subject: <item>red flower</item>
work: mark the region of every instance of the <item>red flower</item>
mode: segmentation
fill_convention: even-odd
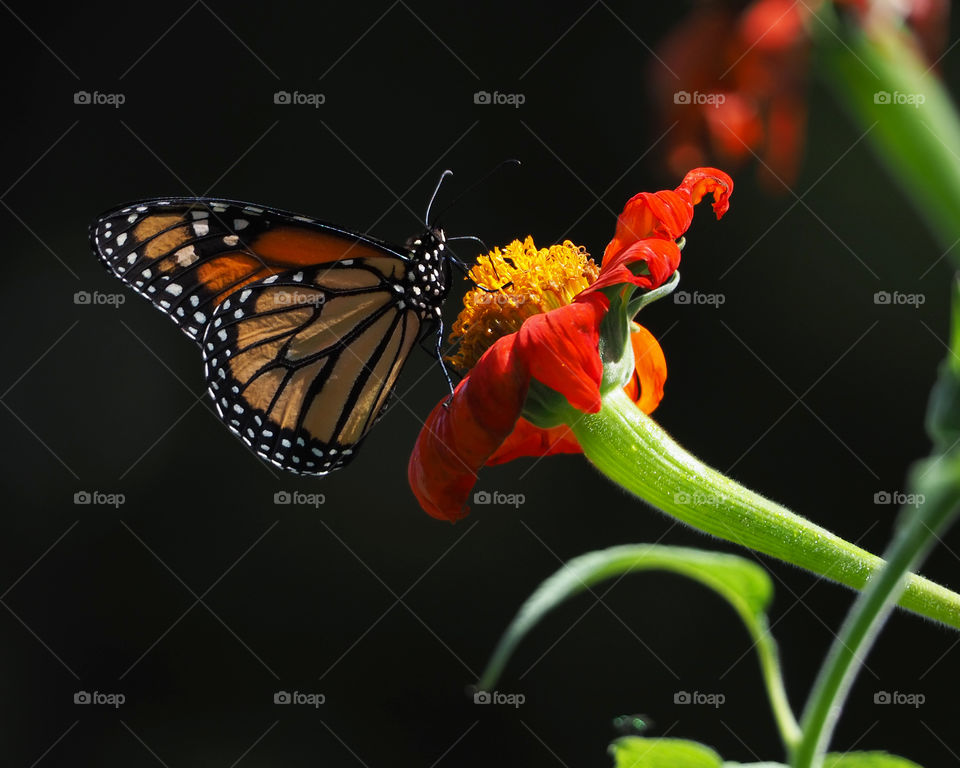
[[[600,355],[601,324],[612,306],[625,314],[628,296],[637,289],[655,290],[673,275],[680,261],[680,249],[675,241],[690,227],[694,207],[704,196],[713,194],[713,208],[718,218],[726,212],[733,184],[728,175],[715,169],[699,168],[688,173],[677,190],[637,194],[626,205],[619,218],[616,232],[606,250],[599,276],[565,304],[525,318],[517,331],[501,336],[489,346],[456,389],[450,402],[442,401],[431,412],[415,446],[407,469],[411,486],[424,510],[434,517],[454,521],[467,514],[466,503],[480,467],[521,457],[580,451],[578,444],[562,421],[563,412],[596,413],[601,409],[605,364],[618,362],[625,351],[605,348],[605,360]],[[666,371],[662,350],[649,332],[634,323],[630,337],[634,366],[628,380],[618,382],[644,411],[651,412],[661,400]]]
[[[711,156],[726,164],[738,164],[756,153],[762,160],[759,177],[778,191],[796,179],[806,128],[806,96],[812,30],[821,23],[813,18],[819,1],[755,0],[739,11],[733,2],[703,4],[694,9],[663,42],[651,67],[655,102],[660,105],[664,123],[674,126],[667,137],[669,166],[673,172],[706,162]],[[839,0],[834,4],[845,8],[868,30],[871,24],[891,22],[908,24],[926,56],[932,61],[943,44],[949,7],[946,0],[906,0],[902,3],[881,3],[868,0]]]

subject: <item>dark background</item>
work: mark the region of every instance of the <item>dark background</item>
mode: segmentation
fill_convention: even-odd
[[[215,419],[205,401],[199,353],[172,325],[103,271],[87,247],[86,226],[102,210],[142,196],[212,194],[292,209],[399,242],[418,229],[431,188],[443,167],[455,169],[445,200],[507,156],[525,164],[492,180],[455,207],[444,222],[449,234],[477,234],[493,245],[530,233],[543,246],[568,236],[600,255],[624,201],[637,191],[676,186],[664,169],[647,81],[653,47],[684,14],[687,4],[589,3],[195,3],[50,5],[13,0],[3,8],[4,136],[0,167],[5,277],[0,288],[4,339],[2,488],[0,752],[10,766],[490,766],[605,766],[613,716],[640,711],[653,717],[655,734],[700,739],[733,760],[782,758],[746,632],[717,596],[676,577],[648,573],[624,579],[598,603],[589,594],[568,602],[532,633],[508,668],[498,690],[525,694],[523,707],[478,706],[465,694],[520,602],[566,558],[617,543],[658,541],[737,551],[682,527],[612,487],[577,456],[519,462],[483,472],[478,488],[526,495],[523,508],[480,507],[454,527],[425,516],[406,485],[406,463],[421,421],[446,388],[430,357],[416,351],[397,388],[403,404],[392,408],[350,469],[320,481],[278,476],[249,453]],[[824,85],[814,83],[806,158],[794,194],[803,195],[844,153],[849,152],[798,204],[792,191],[775,195],[757,185],[752,167],[738,171],[731,213],[721,224],[701,209],[684,250],[683,289],[725,295],[722,308],[657,303],[641,318],[663,342],[671,376],[657,417],[688,449],[737,479],[876,552],[890,537],[895,509],[872,503],[875,492],[902,490],[908,464],[928,451],[921,420],[946,331],[950,271],[938,248],[885,173]],[[886,748],[932,766],[956,764],[957,635],[908,615],[896,614],[867,663],[836,735],[837,748]],[[771,616],[797,709],[853,596],[849,591],[765,559],[777,585]],[[956,531],[930,558],[924,572],[957,588]],[[79,490],[126,494],[123,507],[77,506],[71,500]],[[724,693],[720,709],[674,705],[677,690]],[[276,690],[324,693],[321,708],[273,705]],[[276,90],[326,94],[322,108],[273,104]],[[922,308],[874,305],[877,290],[925,294]],[[76,291],[124,292],[123,307],[75,305]],[[321,508],[274,505],[279,490],[325,494]],[[74,705],[79,690],[125,694],[121,708]],[[523,107],[474,105],[479,90],[524,93]],[[919,709],[873,704],[879,690],[924,694]],[[72,103],[77,90],[125,94],[122,108]],[[940,64],[949,84],[960,78],[960,52]],[[447,322],[455,318],[460,287],[447,305]]]

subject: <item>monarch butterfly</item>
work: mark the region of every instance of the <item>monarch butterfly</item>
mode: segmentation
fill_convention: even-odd
[[[90,228],[91,246],[108,270],[162,311],[202,348],[207,388],[222,422],[260,457],[287,471],[322,476],[347,464],[384,409],[415,341],[436,328],[438,352],[442,331],[441,308],[451,286],[450,262],[464,265],[444,249],[447,239],[441,227],[430,223],[430,207],[448,171],[444,171],[428,207],[424,232],[401,247],[297,214],[231,200],[202,197],[165,198],[134,202],[103,214]]]

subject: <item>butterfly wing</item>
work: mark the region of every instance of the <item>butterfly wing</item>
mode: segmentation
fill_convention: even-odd
[[[216,306],[241,287],[289,270],[351,258],[402,257],[397,251],[385,243],[295,214],[236,201],[208,198],[174,198],[135,202],[102,215],[90,229],[91,246],[107,268],[165,313],[191,338],[199,342]]]
[[[216,306],[202,340],[207,382],[221,420],[258,455],[287,471],[323,475],[346,464],[384,409],[402,367],[421,330],[421,314],[404,302],[400,284],[405,278],[408,262],[396,256],[360,257],[276,274],[246,285]]]

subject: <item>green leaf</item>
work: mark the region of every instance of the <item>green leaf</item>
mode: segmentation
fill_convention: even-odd
[[[915,762],[883,752],[850,752],[845,754],[835,753],[825,755],[824,768],[923,768]]]
[[[611,743],[609,750],[614,759],[615,768],[721,768],[723,764],[718,754],[711,749],[696,742],[677,739],[633,737],[624,737]]]
[[[960,282],[954,279],[952,289],[951,326],[948,353],[941,365],[929,401],[926,419],[926,425],[928,433],[934,441],[936,450],[942,452],[951,449],[960,441]]]
[[[870,140],[878,155],[946,250],[960,235],[960,223],[956,215],[956,203],[960,195],[960,121],[947,88],[918,53],[902,30],[888,24],[873,24],[866,30],[859,25],[847,27],[836,24],[834,10],[823,3],[812,27],[818,38],[816,48],[825,81],[835,88],[840,101],[855,117],[860,127],[868,128]],[[895,103],[899,98],[913,100],[913,104]],[[863,183],[876,184],[878,179],[872,178]],[[951,255],[956,266],[958,257],[954,251]],[[913,267],[905,263],[905,269],[912,271]]]
[[[766,632],[765,611],[772,597],[772,583],[766,572],[757,564],[738,556],[687,548],[656,545],[637,544],[617,546],[576,557],[565,564],[563,568],[544,581],[522,606],[501,638],[477,686],[480,690],[490,690],[495,684],[508,660],[523,637],[551,610],[568,598],[581,592],[606,579],[626,573],[653,570],[670,571],[694,579],[716,591],[730,603],[748,626],[752,635]]]

